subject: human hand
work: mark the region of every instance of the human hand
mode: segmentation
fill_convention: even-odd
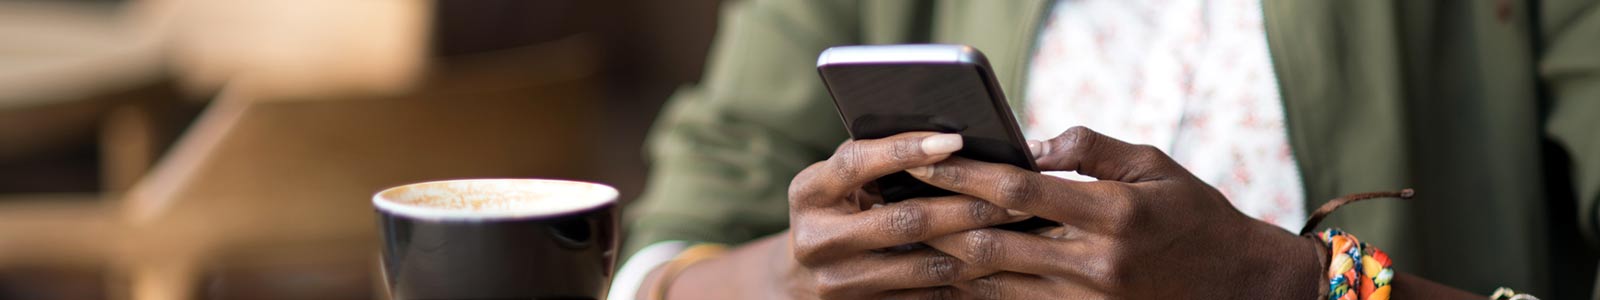
[[[994,271],[969,267],[960,260],[932,249],[884,250],[893,247],[916,243],[949,234],[1022,220],[1028,217],[966,195],[912,199],[868,209],[876,201],[876,195],[862,188],[877,178],[914,167],[930,165],[947,159],[962,145],[960,135],[916,132],[901,134],[881,139],[851,141],[841,145],[831,158],[808,167],[795,176],[789,190],[792,261],[799,263],[787,273],[787,295],[797,299],[948,299],[957,294],[950,284],[975,278]]]
[[[1323,283],[1320,244],[1240,213],[1219,193],[1152,146],[1129,144],[1078,126],[1043,144],[1035,162],[1045,171],[1073,171],[1100,179],[1091,183],[1071,181],[1006,165],[953,158],[908,172],[931,185],[985,200],[1004,207],[1064,222],[1064,226],[1038,234],[983,228],[935,237],[925,243],[970,265],[970,269],[992,269],[1000,272],[954,285],[967,295],[979,299],[1088,299],[1111,298],[1154,299],[1189,298],[1218,299],[1311,299],[1317,296]]]

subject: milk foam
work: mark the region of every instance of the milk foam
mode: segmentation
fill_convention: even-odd
[[[486,219],[538,217],[564,214],[593,208],[615,202],[619,192],[609,186],[593,183],[573,181],[537,179],[469,179],[426,182],[406,185],[387,189],[374,196],[373,203],[378,209],[394,214],[419,218],[438,219]]]

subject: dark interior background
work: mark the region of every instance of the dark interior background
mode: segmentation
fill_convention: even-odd
[[[641,191],[647,165],[643,157],[642,142],[661,105],[676,88],[698,80],[717,21],[718,0],[653,1],[633,0],[539,0],[435,1],[431,36],[432,60],[441,61],[538,45],[576,36],[599,41],[605,87],[603,102],[603,132],[594,132],[592,142],[601,143],[600,173],[596,179],[616,185],[626,199],[633,199]],[[92,132],[85,132],[76,142],[23,157],[0,158],[0,194],[93,193],[102,189],[98,152],[99,145]],[[204,98],[209,95],[180,95],[168,85],[144,92],[170,97]],[[126,1],[106,0],[74,0],[69,2],[120,4]],[[201,108],[192,106],[179,114],[189,117],[196,115]]]
[[[577,143],[576,149],[600,149],[582,160],[583,172],[543,174],[604,182],[617,187],[624,202],[637,197],[643,189],[648,167],[642,145],[660,107],[677,88],[698,81],[717,22],[718,0],[649,1],[638,0],[434,0],[432,6],[427,63],[433,67],[427,81],[447,82],[448,93],[464,94],[459,90],[494,89],[541,71],[537,59],[527,60],[528,50],[578,39],[598,57],[599,72],[583,80],[599,80],[599,96],[546,99],[501,92],[515,100],[527,99],[535,111],[598,102],[599,110],[579,116],[593,120],[560,140],[546,141],[554,147]],[[0,212],[34,216],[50,226],[113,221],[117,214],[103,214],[97,203],[114,203],[126,187],[148,174],[141,164],[127,175],[113,175],[118,168],[106,157],[135,156],[132,161],[161,162],[174,142],[189,132],[196,119],[219,94],[185,89],[168,70],[151,72],[137,87],[88,95],[81,99],[62,99],[61,105],[0,111],[0,206]],[[215,252],[205,264],[196,296],[211,299],[358,299],[375,297],[373,284],[369,234],[357,239],[305,244],[247,244]],[[0,266],[0,299],[105,299],[126,291],[128,277],[105,257],[69,258],[56,262],[24,262]],[[147,102],[134,107],[159,107],[158,111],[138,111],[149,128],[136,131],[147,144],[124,145],[107,133],[117,107]],[[63,3],[95,6],[96,15],[114,16],[118,7],[137,2],[120,0],[29,0],[40,3]],[[437,92],[438,85],[422,84],[413,95],[398,96],[397,105],[416,105]],[[0,222],[0,236],[33,231],[13,218]],[[289,107],[353,107],[377,102],[335,100]],[[24,43],[10,44],[0,35],[0,56],[29,46]],[[543,136],[566,128],[525,128],[527,136]],[[0,0],[0,4],[28,4],[18,0]],[[67,204],[72,209],[39,209]],[[66,212],[59,217],[34,212]],[[47,134],[29,127],[52,128]],[[32,145],[6,140],[18,137]],[[8,247],[21,243],[0,239]],[[18,250],[0,247],[0,252]]]

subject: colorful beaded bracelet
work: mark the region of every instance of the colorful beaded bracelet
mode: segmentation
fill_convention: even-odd
[[[1389,300],[1395,273],[1388,255],[1376,247],[1359,241],[1355,236],[1336,229],[1329,228],[1316,235],[1324,244],[1330,247],[1330,259],[1327,277],[1329,281],[1329,300]]]
[[[1306,224],[1302,228],[1299,234],[1314,237],[1330,248],[1329,269],[1327,274],[1328,286],[1328,300],[1364,300],[1389,299],[1393,289],[1391,284],[1396,274],[1388,255],[1377,248],[1359,241],[1355,236],[1338,229],[1326,229],[1315,235],[1311,233],[1323,218],[1344,205],[1369,199],[1384,198],[1411,199],[1415,194],[1414,190],[1408,188],[1399,191],[1362,193],[1347,195],[1329,201],[1311,213]]]

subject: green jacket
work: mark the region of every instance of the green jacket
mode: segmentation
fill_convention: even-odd
[[[1417,199],[1366,202],[1342,209],[1323,224],[1341,227],[1390,252],[1399,269],[1482,294],[1504,285],[1552,299],[1590,298],[1595,272],[1596,203],[1600,198],[1600,3],[1576,0],[1523,1],[1495,0],[1313,1],[1264,1],[1265,28],[1284,103],[1291,146],[1302,172],[1308,209],[1346,193],[1415,187]],[[1053,1],[755,0],[727,4],[704,82],[677,94],[662,114],[648,144],[653,166],[645,197],[630,206],[629,252],[653,241],[672,240],[741,243],[787,228],[786,188],[793,174],[823,158],[848,137],[814,68],[819,51],[833,45],[931,42],[969,44],[985,52],[1015,107],[1021,107],[1025,71],[1041,22]]]

